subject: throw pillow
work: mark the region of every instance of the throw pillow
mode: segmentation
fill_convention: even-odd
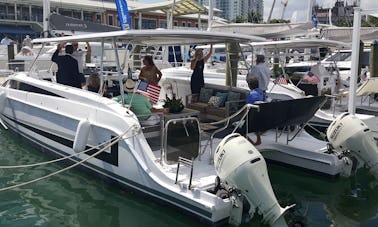
[[[213,91],[213,89],[205,88],[201,88],[200,93],[199,101],[201,102],[208,103],[209,100],[212,95]]]
[[[216,107],[220,107],[220,106],[222,99],[219,97],[215,96],[211,96],[208,102],[208,105],[211,106]]]
[[[218,92],[217,91],[216,96],[221,98],[221,100],[220,107],[224,107],[225,105],[225,103],[227,99],[227,93]]]
[[[239,101],[240,99],[240,93],[233,92],[229,92],[227,96],[227,101]],[[234,110],[238,109],[238,107],[240,103],[230,103],[230,109]]]

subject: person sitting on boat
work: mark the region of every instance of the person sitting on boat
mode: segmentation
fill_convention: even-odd
[[[257,78],[255,77],[253,77],[249,79],[248,84],[250,91],[247,96],[246,101],[247,104],[255,104],[259,102],[263,102],[266,101],[266,97],[265,94],[262,89],[259,88],[259,82]],[[246,138],[254,145],[260,145],[261,143],[261,132],[256,132],[256,142],[252,141],[246,134]]]
[[[143,80],[150,84],[158,85],[159,82],[162,76],[162,74],[160,70],[154,64],[152,56],[146,55],[145,57],[144,55],[143,62],[144,66],[142,67],[139,75],[139,79],[142,80]]]
[[[31,46],[24,46],[21,48],[21,52],[23,56],[33,56],[34,54],[31,48],[29,47]]]
[[[257,55],[256,58],[256,65],[251,69],[246,78],[247,85],[248,84],[250,79],[254,77],[256,77],[258,80],[259,84],[259,88],[265,93],[267,89],[270,80],[271,74],[272,74],[270,69],[265,65],[265,56],[263,55]]]
[[[193,71],[192,75],[191,76],[191,81],[190,81],[192,97],[193,101],[197,101],[199,97],[200,91],[203,86],[204,88],[204,74],[203,76],[204,69],[204,65],[210,58],[212,54],[212,50],[213,46],[211,45],[210,44],[210,49],[207,55],[203,57],[203,50],[201,49],[197,49],[194,54],[194,58],[191,61],[191,66],[190,66]]]
[[[101,84],[101,80],[99,74],[97,73],[92,73],[88,78],[87,80],[86,87],[87,90],[92,92],[99,93],[100,91]],[[104,97],[111,98],[112,96],[108,93],[106,91],[106,86],[107,85],[103,84],[102,91]]]
[[[91,55],[91,47],[89,43],[90,42],[86,42],[87,47],[85,52],[84,50],[78,48],[79,44],[75,41],[76,42],[72,42],[73,50],[72,56],[77,60],[78,64],[78,68],[80,76],[82,82],[82,86],[85,86],[86,80],[85,82],[84,71],[85,64],[84,61],[84,56],[85,56]]]
[[[59,44],[58,43],[57,48],[52,57],[52,61],[56,63],[58,67],[58,70],[56,74],[56,79],[57,83],[79,88],[82,88],[82,81],[80,78],[78,67],[78,63],[76,59],[72,56],[73,50],[73,46],[69,44],[65,45],[65,55],[60,55],[61,49],[62,49],[64,44]]]
[[[153,107],[151,103],[146,96],[144,96],[141,94],[135,92],[134,90],[136,83],[136,82],[131,79],[127,79],[125,83],[124,84],[124,90],[129,94],[125,95],[124,94],[123,103],[129,105],[130,105],[131,109],[135,114],[138,118],[142,126],[143,125],[155,125],[159,123],[160,121],[160,117],[156,115],[152,114],[152,112],[161,112],[165,110],[163,109],[157,109]],[[122,104],[122,95],[120,95],[115,97],[112,99],[118,102]]]

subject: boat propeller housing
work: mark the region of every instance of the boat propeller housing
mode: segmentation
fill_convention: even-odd
[[[376,179],[378,179],[378,149],[377,142],[374,138],[371,131],[366,124],[357,117],[348,113],[344,113],[337,117],[330,125],[327,130],[327,137],[329,142],[335,150],[342,152],[347,152],[358,160],[357,168],[364,166],[368,167],[371,174],[375,176]]]
[[[244,137],[239,134],[235,133],[229,135],[223,139],[216,149],[214,156],[214,164],[222,185],[231,195],[230,199],[233,201],[233,207],[231,213],[229,222],[235,225],[240,225],[242,218],[244,197],[250,205],[248,213],[251,219],[256,210],[263,215],[263,221],[268,223],[272,226],[287,226],[282,214],[288,209],[293,206],[282,208],[279,204],[272,189],[268,174],[265,160],[258,150]]]

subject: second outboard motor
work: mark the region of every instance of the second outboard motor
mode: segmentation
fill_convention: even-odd
[[[327,136],[328,140],[334,149],[342,152],[349,151],[352,156],[356,157],[360,164],[356,167],[362,167],[363,163],[375,177],[378,180],[378,149],[377,142],[374,138],[370,130],[366,124],[354,115],[352,115],[345,113],[337,117],[330,125],[327,130]]]
[[[279,204],[272,189],[268,174],[265,160],[258,150],[244,137],[236,133],[229,135],[223,139],[216,149],[214,156],[214,164],[222,185],[231,195],[230,199],[233,201],[233,209],[231,213],[229,222],[235,225],[239,225],[242,220],[243,199],[245,198],[250,205],[249,216],[252,217],[256,209],[263,215],[263,221],[268,223],[272,226],[287,226],[283,214],[285,211],[293,206],[282,208]]]

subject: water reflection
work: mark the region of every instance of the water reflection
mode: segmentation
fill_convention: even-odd
[[[204,226],[202,223],[184,213],[154,202],[149,199],[106,183],[84,172],[80,169],[74,169],[29,186],[14,190],[0,193],[0,226],[110,226],[114,227],[119,226]],[[291,226],[307,226],[311,227],[328,226],[365,226],[378,226],[378,192],[377,181],[365,170],[359,171],[355,177],[347,178],[329,179],[289,168],[268,164],[268,170],[272,185],[281,206],[285,206],[293,203],[298,204],[285,216]],[[0,165],[21,164],[45,161],[50,158],[25,142],[21,138],[4,130],[0,129]],[[36,178],[64,167],[64,164],[55,164],[36,168],[12,170],[0,170],[0,187],[6,186]],[[257,216],[251,222],[241,226],[268,226],[260,223],[261,217]]]
[[[270,165],[269,172],[272,184],[281,205],[295,203],[298,205],[286,216],[290,219],[290,223],[301,222],[306,226],[361,226],[361,224],[367,224],[363,226],[377,226],[372,224],[378,221],[377,215],[378,211],[378,192],[377,181],[365,170],[361,170],[354,176],[350,178],[345,178],[329,179],[311,174],[303,173],[299,170],[293,170],[285,167]]]

